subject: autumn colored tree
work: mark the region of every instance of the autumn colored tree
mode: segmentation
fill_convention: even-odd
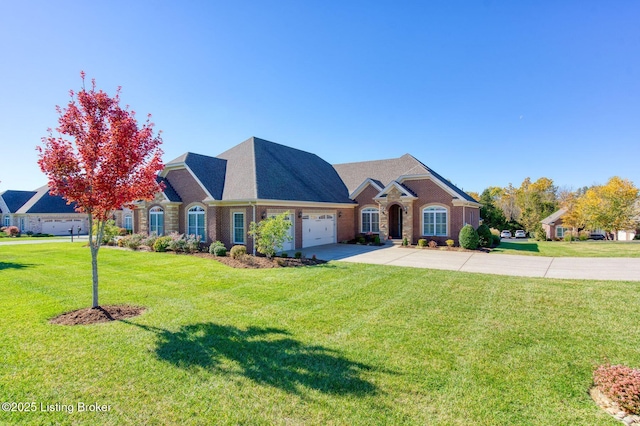
[[[617,232],[621,230],[630,229],[635,229],[638,221],[638,201],[639,191],[631,181],[615,176],[610,179],[605,185],[592,187],[581,197],[578,203],[578,208],[585,219],[586,225],[592,229],[601,229],[614,234],[614,238],[617,239]]]
[[[542,219],[548,216],[557,210],[557,189],[554,185],[552,180],[543,176],[534,182],[527,177],[516,192],[516,203],[520,210],[521,214],[519,221],[528,232],[534,231]]]
[[[155,136],[149,114],[143,126],[138,125],[134,112],[120,106],[120,86],[113,97],[96,88],[95,80],[91,80],[91,89],[85,89],[85,73],[81,72],[82,88],[79,92],[70,91],[71,99],[66,108],[56,107],[59,117],[57,131],[60,136],[54,136],[52,130],[48,130],[49,135],[42,138],[43,146],[38,148],[40,169],[48,176],[51,193],[61,195],[69,204],[74,203],[77,211],[88,215],[90,229],[97,228],[97,236],[89,235],[89,244],[91,253],[93,285],[93,308],[98,307],[98,254],[103,238],[105,226],[115,210],[127,206],[138,200],[151,200],[161,188],[156,179],[157,173],[163,168],[160,145],[162,141],[160,135]]]

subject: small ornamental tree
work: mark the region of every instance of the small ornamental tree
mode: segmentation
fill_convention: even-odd
[[[478,248],[479,241],[479,237],[477,232],[471,224],[467,224],[460,230],[459,237],[459,242],[460,246],[466,249],[473,250]]]
[[[81,72],[83,87],[79,92],[70,91],[71,99],[66,108],[55,107],[60,116],[58,120],[59,126],[56,130],[60,136],[54,136],[50,128],[48,137],[42,137],[43,147],[38,147],[40,168],[48,177],[51,193],[60,195],[70,204],[75,204],[76,211],[88,214],[89,229],[96,229],[96,234],[89,232],[89,243],[92,261],[93,307],[98,307],[98,252],[102,243],[106,224],[115,210],[132,204],[135,200],[151,200],[162,187],[156,180],[157,173],[163,168],[160,146],[162,141],[160,135],[154,136],[150,115],[140,128],[133,112],[120,106],[120,87],[113,98],[97,88],[93,79],[90,90],[84,89],[85,73]]]
[[[289,234],[289,230],[292,224],[289,218],[289,213],[288,211],[279,215],[261,221],[257,223],[251,221],[249,233],[254,239],[257,251],[265,255],[270,259],[277,251],[281,251],[285,242],[292,240]]]

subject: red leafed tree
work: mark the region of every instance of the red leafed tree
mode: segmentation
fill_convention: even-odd
[[[78,92],[70,91],[71,99],[66,108],[55,107],[59,115],[58,137],[49,129],[48,136],[42,138],[43,147],[38,147],[40,168],[48,176],[51,193],[64,197],[68,204],[75,203],[76,211],[88,214],[89,230],[97,229],[97,236],[89,231],[89,240],[92,262],[93,292],[93,308],[98,307],[98,252],[102,243],[106,223],[112,216],[114,211],[139,200],[150,200],[163,187],[156,181],[157,173],[163,168],[160,145],[162,141],[159,133],[155,137],[149,115],[143,125],[139,127],[134,111],[119,106],[120,86],[113,98],[97,88],[93,79],[90,90],[85,89],[85,74],[81,71],[82,89]]]

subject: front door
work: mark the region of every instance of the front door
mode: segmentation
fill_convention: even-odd
[[[389,208],[389,235],[393,238],[402,238],[402,219],[403,211],[402,207],[396,204]]]

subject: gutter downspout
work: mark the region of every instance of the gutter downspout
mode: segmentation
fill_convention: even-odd
[[[253,208],[253,218],[252,220],[255,224],[256,216],[256,204],[254,203],[250,203],[250,204]],[[256,254],[256,250],[255,239],[253,239],[252,248],[252,253],[254,257]]]

